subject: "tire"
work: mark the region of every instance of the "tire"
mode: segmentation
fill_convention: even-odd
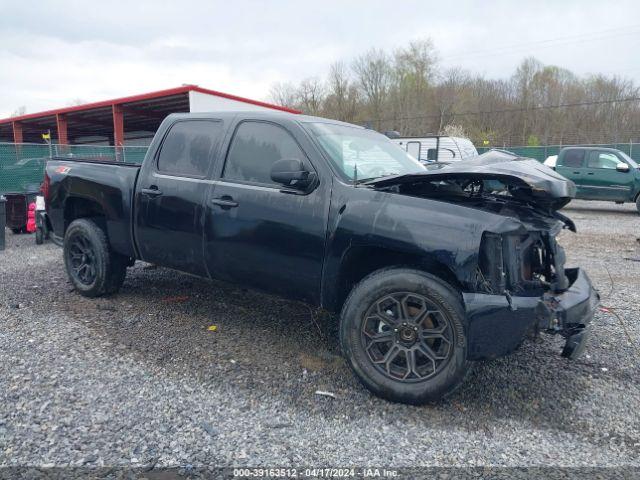
[[[636,207],[639,214],[640,214],[640,196],[639,194],[636,198]]]
[[[44,243],[44,234],[42,228],[37,228],[35,234],[35,240],[37,245],[40,245]]]
[[[21,227],[19,228],[11,228],[12,233],[16,235],[17,235],[22,233],[22,229]]]
[[[125,277],[128,258],[112,251],[105,233],[93,220],[84,218],[73,221],[65,233],[63,249],[64,260],[67,273],[75,289],[82,295],[86,297],[96,297],[116,293],[122,285]]]
[[[391,401],[417,405],[439,400],[451,393],[461,384],[471,364],[467,359],[467,346],[464,324],[464,311],[459,293],[449,285],[433,275],[422,271],[406,268],[389,268],[372,273],[354,287],[343,306],[340,316],[340,341],[343,352],[360,381],[374,394]]]

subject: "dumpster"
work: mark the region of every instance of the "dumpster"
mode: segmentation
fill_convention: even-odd
[[[6,226],[12,230],[14,234],[27,233],[28,209],[30,203],[35,202],[37,192],[31,192],[33,193],[7,194],[5,195],[6,199],[5,209],[6,215]]]

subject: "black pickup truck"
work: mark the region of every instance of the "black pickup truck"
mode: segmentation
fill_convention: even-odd
[[[165,118],[141,165],[58,158],[48,161],[44,187],[48,219],[56,241],[64,246],[64,263],[77,292],[89,297],[116,293],[123,283],[127,267],[137,259],[199,276],[231,282],[315,305],[339,314],[341,349],[357,375],[368,389],[387,399],[416,404],[439,399],[460,384],[472,361],[505,355],[517,348],[528,334],[540,331],[565,336],[564,357],[575,358],[583,349],[598,296],[583,270],[565,267],[565,255],[555,236],[564,228],[575,231],[574,223],[557,211],[575,195],[574,184],[535,161],[496,151],[431,172],[380,134],[354,125],[315,117],[271,112],[232,112],[204,114],[175,114]]]

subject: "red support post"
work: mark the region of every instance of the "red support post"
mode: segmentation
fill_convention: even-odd
[[[14,143],[24,143],[23,132],[22,124],[19,122],[14,122],[16,121],[12,122],[13,133]]]
[[[64,114],[56,114],[57,138],[57,144],[68,145],[68,128],[67,119]]]
[[[123,113],[122,106],[115,103],[112,107],[113,120],[114,132],[114,146],[119,147],[124,146],[124,130]]]

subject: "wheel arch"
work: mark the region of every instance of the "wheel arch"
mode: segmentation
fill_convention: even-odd
[[[462,285],[453,271],[433,255],[415,252],[405,252],[384,247],[368,246],[352,247],[346,252],[341,261],[336,281],[330,284],[325,292],[323,306],[331,311],[339,312],[353,287],[370,274],[387,268],[410,268],[430,273],[459,291],[462,291]]]
[[[98,225],[106,231],[105,225],[106,213],[102,205],[93,199],[77,196],[71,196],[66,199],[64,206],[64,233],[73,221],[82,218],[91,218],[95,220]]]

